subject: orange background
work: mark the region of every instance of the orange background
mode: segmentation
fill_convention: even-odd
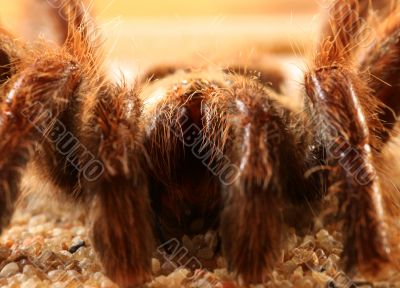
[[[217,16],[240,15],[285,14],[295,13],[294,14],[306,13],[317,10],[317,2],[314,0],[220,0],[88,0],[89,3],[94,3],[95,9],[98,13],[100,18],[108,18],[118,16],[126,18],[137,17],[154,17],[165,16],[169,17],[202,16]],[[1,0],[0,18],[9,20],[17,15],[18,10],[21,10],[26,1],[46,1],[44,0],[17,0],[11,1],[5,0]]]
[[[284,13],[292,10],[300,13],[314,9],[316,5],[313,0],[302,1],[302,0],[243,0],[199,0],[195,1],[185,0],[152,0],[148,1],[136,0],[132,1],[128,0],[116,0],[112,1],[104,0],[96,0],[97,4],[99,8],[109,6],[104,16],[115,15],[121,15],[129,17],[136,16],[160,16],[162,15],[173,16],[177,15],[182,16],[217,15],[234,15],[253,14]]]
[[[216,59],[222,55],[233,61],[250,58],[252,54],[298,54],[305,55],[316,37],[319,23],[316,17],[318,10],[317,0],[122,0],[85,0],[93,5],[93,10],[104,37],[104,45],[108,58],[112,60],[111,66],[117,70],[122,70],[125,75],[136,75],[149,67],[162,63],[195,62],[215,63]],[[0,23],[16,35],[31,41],[39,36],[52,40],[49,22],[42,14],[42,9],[31,9],[32,3],[45,2],[46,0],[1,0]],[[232,52],[228,58],[228,51]]]

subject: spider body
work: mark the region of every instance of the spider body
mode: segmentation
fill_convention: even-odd
[[[158,218],[161,222],[166,221],[170,218],[174,218],[168,226],[173,230],[180,228],[182,232],[191,230],[190,226],[198,219],[211,219],[216,225],[220,202],[218,179],[206,167],[202,162],[202,154],[195,155],[192,151],[202,145],[201,132],[203,128],[203,109],[202,104],[206,95],[201,92],[202,88],[213,89],[200,81],[190,81],[183,79],[179,81],[176,77],[176,81],[165,78],[165,82],[149,87],[147,91],[143,91],[143,97],[146,133],[145,145],[148,153],[154,160],[151,174],[153,179],[151,193],[155,207],[153,211],[160,211],[162,216]],[[205,228],[198,227],[201,231]],[[168,235],[180,235],[173,233]]]
[[[398,71],[400,23],[397,8],[388,12],[388,21],[378,28],[381,34],[369,49],[348,49],[357,44],[354,36],[363,26],[359,19],[367,14],[369,1],[334,1],[330,28],[324,32],[312,65],[305,75],[304,106],[290,105],[290,99],[279,94],[283,76],[269,68],[259,80],[239,72],[240,68],[217,71],[178,71],[174,68],[160,69],[153,74],[164,79],[139,83],[132,90],[123,84],[113,84],[101,69],[98,42],[92,33],[92,24],[80,1],[61,1],[62,11],[68,20],[68,31],[60,34],[68,36],[60,48],[46,43],[31,47],[21,44],[6,32],[0,30],[0,156],[0,217],[2,229],[8,223],[19,195],[20,171],[32,160],[42,175],[72,199],[82,204],[88,210],[92,243],[109,277],[124,287],[143,284],[151,277],[151,259],[155,246],[171,238],[202,233],[216,228],[220,235],[222,252],[230,269],[248,283],[259,283],[267,280],[279,256],[287,227],[310,228],[323,203],[329,201],[333,211],[325,218],[340,223],[344,233],[344,258],[347,271],[357,270],[374,277],[387,267],[396,268],[398,230],[394,224],[399,214],[391,201],[398,199],[381,180],[380,153],[392,136],[399,108],[397,99],[398,77],[384,71],[383,67],[390,67],[390,71]],[[373,70],[383,81],[367,76],[367,69]],[[390,82],[392,87],[382,86],[384,81]]]

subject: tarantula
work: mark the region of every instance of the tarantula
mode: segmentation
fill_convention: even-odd
[[[265,282],[277,261],[288,226],[309,227],[324,202],[328,201],[336,209],[325,218],[340,223],[345,237],[343,257],[346,270],[375,276],[389,267],[397,267],[399,237],[396,222],[399,213],[392,201],[396,196],[382,178],[381,151],[393,136],[397,117],[400,112],[399,89],[400,53],[400,15],[397,7],[372,13],[371,1],[339,0],[330,3],[329,25],[324,28],[311,64],[304,78],[304,106],[297,110],[279,90],[281,78],[268,72],[259,79],[240,73],[240,69],[200,72],[168,68],[155,70],[156,77],[148,81],[137,81],[132,89],[126,85],[112,83],[102,67],[100,47],[95,27],[79,0],[54,1],[63,18],[65,41],[61,47],[47,43],[32,45],[21,43],[4,30],[0,30],[0,229],[8,224],[20,192],[20,184],[23,168],[33,162],[37,170],[69,197],[87,207],[91,225],[91,241],[109,277],[123,287],[139,285],[151,278],[151,256],[157,243],[178,235],[203,232],[209,229],[218,229],[228,268],[248,283]],[[205,221],[199,231],[191,231],[191,222],[200,217]],[[365,44],[366,27],[374,27],[374,40]]]

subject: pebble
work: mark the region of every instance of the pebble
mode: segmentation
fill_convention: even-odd
[[[116,284],[115,284],[107,278],[103,276],[101,281],[100,284],[100,288],[117,288]]]
[[[48,278],[53,281],[56,282],[63,278],[65,274],[65,271],[59,270],[53,270],[48,272]]]
[[[61,258],[65,261],[69,261],[72,257],[72,255],[69,251],[65,250],[62,250],[58,253],[60,257]]]
[[[8,283],[8,282],[7,278],[0,278],[0,287],[5,287]]]
[[[209,231],[205,234],[204,239],[205,242],[214,252],[218,244],[218,237],[216,233],[216,232]]]
[[[45,288],[49,287],[76,288],[92,288],[96,287],[113,288],[118,288],[104,273],[96,255],[88,240],[87,233],[83,221],[86,217],[74,218],[68,215],[68,211],[52,209],[52,215],[46,207],[32,211],[28,209],[23,212],[17,210],[12,224],[0,237],[0,266],[3,261],[11,261],[0,270],[0,287],[17,288]],[[287,244],[281,252],[285,256],[280,259],[271,281],[263,285],[254,286],[254,288],[274,288],[278,287],[299,288],[326,287],[327,283],[338,273],[341,252],[344,248],[341,242],[342,236],[339,232],[330,233],[326,230],[322,229],[315,234],[299,237],[294,229],[290,229],[287,238]],[[214,261],[217,269],[212,272],[194,273],[200,278],[191,278],[187,269],[177,269],[174,265],[163,259],[152,259],[152,270],[155,277],[146,287],[155,288],[196,287],[195,283],[212,283],[212,288],[239,288],[235,281],[235,276],[227,272],[225,259],[215,252],[219,240],[215,232],[208,232],[204,235],[198,235],[192,238],[185,235],[182,239],[183,244],[203,264]],[[11,258],[19,255],[25,255],[22,259]],[[399,283],[389,287],[400,287]]]
[[[293,271],[291,278],[293,282],[294,282],[303,278],[304,276],[303,270],[301,266],[299,266]]]
[[[312,271],[312,277],[315,279],[319,286],[323,287],[327,286],[327,283],[332,280],[331,277],[330,277],[323,273],[315,271]]]
[[[306,264],[309,268],[309,269],[313,270],[317,269],[319,262],[319,260],[315,252],[312,252],[310,256],[306,262]]]
[[[35,236],[26,238],[23,242],[20,248],[22,250],[23,250],[28,253],[36,256],[40,256],[39,255],[42,250],[44,244],[44,240],[43,236],[39,235]]]
[[[292,272],[299,268],[296,267],[302,268],[294,261],[295,260],[290,259],[290,260],[285,262],[282,264],[282,268],[285,274],[290,274],[294,273]]]
[[[155,258],[152,258],[152,270],[153,274],[158,275],[160,273],[161,269],[161,265],[159,260]]]
[[[9,248],[5,247],[0,247],[0,263],[5,260],[10,256],[12,251]]]
[[[33,276],[28,279],[28,280],[21,283],[21,288],[38,288],[42,286],[38,283],[40,283],[40,279],[36,276]]]
[[[23,268],[23,274],[24,274],[30,277],[36,276],[36,271],[34,266],[30,265],[25,265]]]
[[[73,255],[72,257],[74,260],[81,261],[87,258],[88,251],[86,250],[89,250],[84,247],[79,248],[76,252],[71,255]]]
[[[2,270],[0,272],[0,277],[10,277],[18,273],[19,271],[19,267],[17,263],[13,262],[11,262],[4,266]]]
[[[80,248],[85,246],[85,241],[81,240],[80,240],[78,241],[77,242],[77,243],[70,247],[68,251],[72,254],[73,254]]]
[[[163,275],[167,275],[171,273],[176,269],[176,265],[175,265],[168,261],[167,261],[161,265],[161,270]]]
[[[192,240],[193,250],[197,250],[203,247],[204,247],[204,236],[202,235],[196,235]]]
[[[317,241],[319,240],[323,240],[323,239],[331,237],[330,236],[330,235],[328,231],[324,229],[320,230],[316,235]]]

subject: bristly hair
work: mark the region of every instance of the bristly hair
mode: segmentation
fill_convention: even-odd
[[[333,2],[330,12],[330,30],[321,41],[314,59],[314,66],[305,77],[305,83],[308,100],[307,105],[321,121],[320,127],[316,127],[315,137],[322,139],[323,145],[328,148],[326,160],[332,170],[327,179],[329,183],[328,197],[336,194],[339,200],[338,212],[334,219],[342,221],[344,229],[345,245],[343,257],[347,271],[357,269],[370,275],[376,275],[393,262],[389,254],[389,240],[388,229],[382,196],[385,192],[380,185],[380,180],[376,173],[376,155],[382,147],[382,140],[377,136],[376,131],[384,131],[383,125],[379,118],[383,105],[382,100],[374,96],[374,91],[369,87],[370,80],[367,74],[359,71],[357,60],[360,51],[366,43],[362,43],[360,36],[364,36],[368,28],[369,2],[353,0],[339,0]],[[355,168],[363,172],[364,181],[356,177]],[[353,203],[351,199],[357,199],[358,204]]]
[[[15,39],[10,33],[0,27],[0,85],[9,79],[11,75],[15,73],[16,66],[23,57],[23,44]],[[0,103],[2,99],[0,95]]]
[[[369,16],[370,6],[370,1],[348,0],[331,0],[329,7],[327,20],[322,32],[318,52],[314,59],[317,66],[336,65],[346,63],[353,60],[354,50],[358,48],[359,40],[363,35],[363,29],[366,27]]]
[[[285,79],[277,69],[255,68],[265,73],[263,77],[248,72],[248,64],[194,72],[190,70],[167,67],[153,71],[160,81],[142,80],[132,89],[124,83],[113,83],[105,77],[100,37],[95,24],[81,0],[52,0],[52,13],[63,37],[62,43],[52,44],[43,40],[31,45],[21,45],[6,32],[0,31],[0,91],[6,101],[0,99],[0,229],[8,224],[20,192],[19,185],[23,169],[31,159],[36,163],[36,169],[64,194],[87,209],[92,244],[109,277],[123,287],[138,285],[151,279],[151,258],[158,242],[187,235],[193,236],[204,233],[209,229],[219,229],[222,249],[229,269],[249,284],[268,281],[280,255],[285,233],[292,226],[311,225],[314,211],[319,211],[322,200],[338,200],[331,204],[335,224],[343,228],[344,244],[343,258],[347,272],[357,269],[373,277],[393,264],[400,251],[395,246],[400,238],[394,222],[400,212],[385,204],[394,199],[380,177],[384,172],[380,162],[383,146],[390,138],[399,111],[397,106],[399,59],[399,16],[392,10],[388,20],[378,25],[378,40],[365,55],[361,53],[372,9],[376,1],[339,0],[331,2],[329,24],[325,30],[310,69],[305,76],[305,111],[290,97],[279,95]],[[101,172],[96,179],[86,178],[83,170],[89,158],[97,161]],[[65,154],[59,146],[60,138],[78,144]],[[53,117],[41,129],[42,106]],[[383,117],[394,113],[392,127]],[[382,81],[375,81],[374,74],[393,86],[382,86]],[[232,166],[235,174],[223,174]],[[204,222],[200,225],[191,225],[199,219]],[[388,134],[387,140],[381,136],[382,131]]]
[[[378,116],[384,127],[380,129],[375,129],[375,133],[382,143],[386,142],[394,132],[393,127],[397,121],[397,117],[400,112],[400,103],[397,96],[400,92],[398,76],[400,69],[400,7],[392,11],[384,20],[377,24],[375,32],[376,37],[372,43],[360,54],[357,63],[359,69],[369,75],[369,84],[376,99],[381,102],[381,106]]]

